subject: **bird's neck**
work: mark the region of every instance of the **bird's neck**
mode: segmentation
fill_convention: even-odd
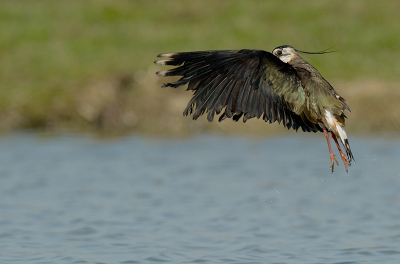
[[[308,68],[310,66],[312,67],[307,61],[299,56],[294,56],[289,63],[292,66],[296,68]]]

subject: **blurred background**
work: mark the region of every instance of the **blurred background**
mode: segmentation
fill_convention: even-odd
[[[346,0],[269,1],[253,0],[240,1],[190,0],[70,0],[66,1],[38,0],[2,0],[0,6],[0,167],[0,263],[7,263],[291,263],[399,263],[400,250],[400,139],[400,1]],[[153,64],[159,53],[227,49],[260,49],[270,51],[284,43],[305,51],[319,51],[331,48],[337,52],[321,55],[304,55],[349,103],[352,112],[347,114],[346,129],[356,162],[346,172],[336,149],[335,154],[340,163],[332,174],[325,138],[322,133],[295,133],[278,124],[267,124],[261,120],[209,122],[203,116],[196,121],[181,115],[192,94],[182,87],[161,89],[162,83],[177,79],[159,78],[155,73],[169,68]]]
[[[398,16],[400,5],[399,1],[386,1],[382,2],[357,0],[353,1],[288,1],[284,3],[277,1],[139,1],[70,1],[0,1],[0,130],[4,132],[28,129],[50,132],[78,131],[115,135],[142,133],[176,136],[211,130],[226,133],[240,133],[260,135],[282,133],[286,130],[278,125],[267,125],[262,121],[251,120],[245,124],[237,124],[229,120],[222,123],[208,123],[204,117],[193,123],[190,117],[183,118],[182,113],[191,94],[183,89],[160,89],[160,85],[168,79],[157,78],[154,72],[168,68],[152,64],[159,53],[183,51],[254,48],[271,51],[278,45],[289,44],[304,51],[318,51],[330,48],[339,52],[322,55],[304,55],[350,104],[352,113],[348,114],[347,131],[353,133],[398,132],[400,128],[400,48],[400,25]]]

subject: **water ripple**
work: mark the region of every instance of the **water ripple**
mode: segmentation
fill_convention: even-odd
[[[1,263],[152,263],[286,263],[291,264],[310,263],[319,264],[398,263],[400,251],[400,217],[399,178],[400,140],[386,141],[352,140],[352,146],[358,154],[357,163],[346,173],[338,166],[334,174],[330,174],[325,142],[306,137],[255,139],[220,137],[205,135],[186,140],[155,140],[137,137],[108,141],[66,136],[44,140],[32,135],[0,137],[0,233]],[[379,164],[372,160],[379,156]]]

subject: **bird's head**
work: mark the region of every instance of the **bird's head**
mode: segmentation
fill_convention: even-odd
[[[285,63],[288,63],[294,59],[294,58],[299,56],[295,49],[292,47],[288,45],[283,45],[285,46],[280,46],[274,49],[272,53],[282,61]]]
[[[298,50],[289,45],[282,45],[284,46],[280,46],[274,49],[272,53],[282,61],[285,63],[289,63],[295,59],[296,58],[300,57],[298,53],[311,54],[323,54],[332,52],[336,52],[334,51],[329,51],[329,49],[317,52],[310,52]]]

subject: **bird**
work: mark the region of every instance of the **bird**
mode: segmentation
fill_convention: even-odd
[[[334,168],[334,163],[339,164],[331,148],[329,133],[336,144],[345,167],[346,172],[354,159],[345,130],[345,112],[351,112],[348,102],[335,91],[328,81],[324,79],[317,69],[300,56],[300,54],[325,54],[333,51],[308,52],[296,49],[289,45],[283,45],[275,48],[272,52],[255,49],[195,51],[191,52],[162,53],[156,56],[163,59],[155,60],[155,64],[175,66],[171,69],[158,71],[156,75],[161,77],[168,76],[182,76],[179,80],[163,84],[162,87],[169,87],[176,88],[187,84],[187,90],[192,91],[193,95],[183,112],[185,116],[192,114],[194,120],[206,113],[208,121],[213,121],[215,115],[219,115],[219,121],[231,118],[236,121],[243,117],[243,123],[252,118],[261,118],[265,121],[271,123],[276,121],[288,129],[301,130],[305,132],[323,132],[328,144],[330,159],[330,167],[333,174]],[[345,149],[346,155],[342,152],[338,138]]]

